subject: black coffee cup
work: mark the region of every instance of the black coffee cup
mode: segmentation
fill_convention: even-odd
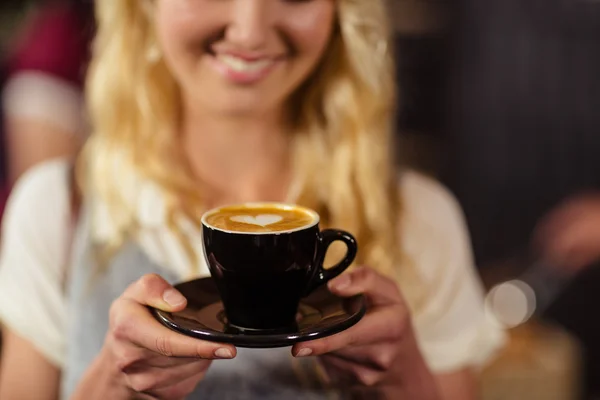
[[[207,212],[202,216],[204,251],[211,274],[220,293],[229,325],[240,330],[280,330],[293,329],[300,300],[318,287],[339,275],[350,266],[356,256],[357,246],[355,238],[348,232],[333,229],[319,230],[319,215],[314,211],[300,206],[275,203],[251,203],[218,208]],[[339,263],[326,269],[322,266],[330,244],[338,240],[347,244],[347,253]],[[279,222],[271,224],[267,222],[277,220],[281,215],[285,215]],[[295,214],[303,217],[294,224]]]

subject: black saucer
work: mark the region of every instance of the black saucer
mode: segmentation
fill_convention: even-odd
[[[154,316],[164,325],[183,334],[205,340],[233,344],[238,347],[257,348],[270,348],[290,346],[297,342],[312,340],[336,334],[354,325],[364,316],[366,309],[365,301],[363,296],[357,296],[349,298],[341,298],[334,295],[324,286],[316,290],[301,301],[296,326],[286,330],[276,331],[244,330],[228,326],[218,291],[211,278],[203,278],[179,284],[175,286],[188,300],[188,305],[182,312],[172,313],[151,309]]]

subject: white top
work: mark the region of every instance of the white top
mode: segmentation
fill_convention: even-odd
[[[414,173],[406,173],[401,182],[404,213],[400,227],[403,247],[422,278],[436,287],[421,310],[413,317],[417,338],[422,352],[432,371],[437,373],[454,371],[469,366],[481,366],[504,342],[504,332],[485,315],[483,293],[474,268],[467,230],[458,204],[448,191],[434,181]],[[68,311],[64,289],[70,243],[70,227],[68,177],[69,165],[67,161],[59,160],[45,163],[33,168],[18,182],[7,205],[2,234],[3,239],[0,256],[0,320],[11,329],[27,339],[52,362],[59,366],[64,363],[66,346],[65,340]],[[160,203],[152,190],[144,190],[135,198],[142,217],[143,230],[140,239],[141,246],[153,260],[183,277],[189,274],[186,258],[177,241],[159,221],[157,207]],[[208,275],[208,270],[202,259],[201,274]],[[200,237],[193,245],[200,249]],[[155,210],[151,214],[143,210]]]

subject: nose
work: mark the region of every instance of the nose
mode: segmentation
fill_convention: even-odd
[[[259,50],[266,44],[271,27],[270,16],[270,4],[271,0],[233,0],[233,7],[229,24],[226,32],[227,40],[233,44],[245,50]]]

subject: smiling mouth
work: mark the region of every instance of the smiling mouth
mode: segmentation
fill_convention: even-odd
[[[211,63],[218,73],[219,73],[229,81],[236,84],[248,85],[257,83],[267,77],[285,57],[283,56],[272,56],[253,54],[238,53],[226,51],[219,51],[215,49],[209,48],[207,52],[212,61]]]
[[[272,58],[265,58],[252,60],[248,60],[228,54],[218,54],[214,57],[222,64],[230,69],[235,72],[244,73],[256,73],[270,68],[276,63],[276,59]]]

